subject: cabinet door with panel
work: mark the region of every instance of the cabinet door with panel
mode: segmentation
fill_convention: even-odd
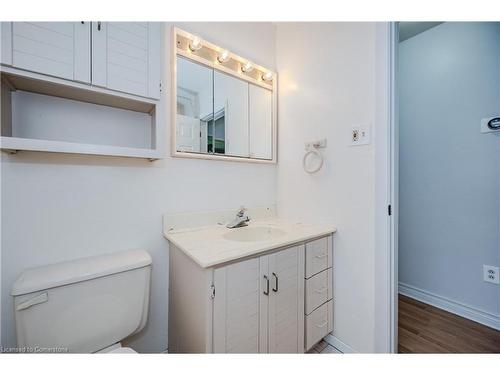
[[[260,258],[254,258],[225,266],[214,270],[214,282],[216,294],[214,299],[213,318],[213,353],[260,353],[260,300],[261,296],[260,269]]]
[[[2,56],[2,63],[21,69],[66,79],[90,83],[91,71],[90,22],[3,22],[2,27]]]
[[[303,352],[304,346],[304,318],[303,314],[304,308],[304,246],[300,245],[268,255],[269,265],[269,271],[271,282],[271,289],[269,297],[268,333],[269,341],[269,353],[296,353]]]
[[[152,22],[92,22],[92,84],[127,93],[158,99],[160,95],[160,70],[161,24]]]

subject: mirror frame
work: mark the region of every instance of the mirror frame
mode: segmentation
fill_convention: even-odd
[[[171,130],[170,134],[171,140],[170,145],[172,157],[201,159],[244,162],[273,164],[277,163],[277,73],[254,63],[230,52],[230,61],[224,65],[217,61],[217,54],[225,49],[203,40],[203,47],[198,51],[192,52],[189,48],[189,41],[191,41],[197,36],[173,26],[172,30],[171,47],[172,51],[171,58],[171,115]],[[220,154],[209,154],[179,151],[177,149],[176,139],[177,119],[177,58],[178,56],[210,68],[230,75],[236,78],[266,89],[272,92],[272,126],[271,137],[272,159],[264,159],[241,156],[235,156]],[[251,62],[254,68],[251,73],[242,73],[241,68],[246,62]],[[273,78],[271,82],[264,81],[261,77],[264,72],[272,72]]]

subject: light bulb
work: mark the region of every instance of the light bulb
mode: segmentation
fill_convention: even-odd
[[[272,81],[273,77],[273,73],[270,71],[267,72],[262,75],[262,79],[265,81]]]
[[[225,50],[224,50],[220,52],[217,58],[217,59],[220,63],[224,63],[230,60],[230,55],[229,51]]]
[[[202,42],[200,38],[198,37],[194,37],[192,41],[189,45],[189,49],[193,52],[197,51],[197,50],[201,49],[202,45]]]
[[[246,62],[241,68],[242,72],[247,73],[251,72],[254,68],[254,67],[251,62]]]

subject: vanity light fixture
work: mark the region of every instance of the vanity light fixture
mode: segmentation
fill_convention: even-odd
[[[225,50],[224,50],[220,52],[217,58],[217,59],[219,62],[220,63],[224,63],[230,60],[230,55],[229,51]]]
[[[202,48],[202,42],[200,38],[198,37],[194,37],[192,41],[189,45],[189,49],[193,52],[194,52]]]
[[[273,77],[273,73],[270,71],[267,72],[262,75],[262,80],[263,80],[267,82],[272,81]]]
[[[241,67],[242,72],[247,73],[251,72],[254,68],[254,67],[252,63],[248,61]]]

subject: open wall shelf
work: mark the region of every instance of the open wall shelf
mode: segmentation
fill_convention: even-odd
[[[162,158],[163,152],[156,122],[156,109],[159,101],[86,84],[4,66],[0,66],[2,92],[1,99],[1,129],[0,148],[6,152],[27,151],[36,151],[144,158],[152,160]]]
[[[69,142],[11,137],[2,136],[0,140],[2,150],[11,153],[15,153],[18,151],[39,151],[61,153],[66,153],[83,154],[109,156],[144,158],[154,160],[158,159],[162,156],[156,150],[139,148],[126,147],[102,145],[88,144]]]

